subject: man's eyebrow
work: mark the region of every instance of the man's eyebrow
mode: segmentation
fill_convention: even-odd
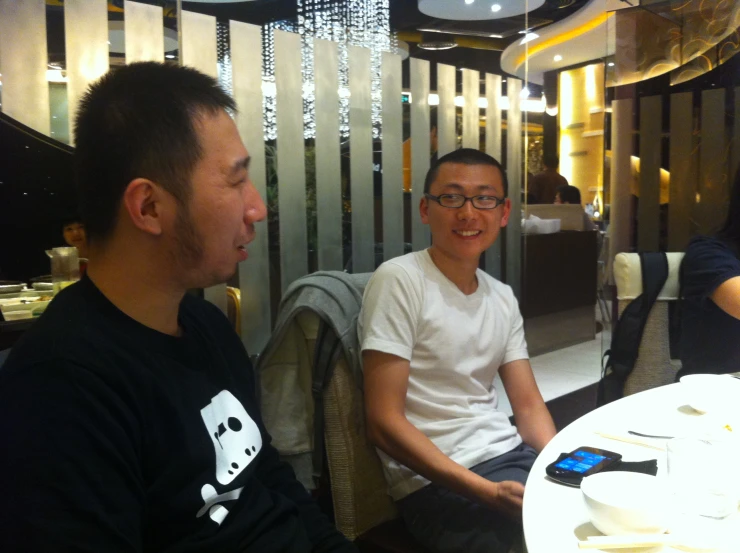
[[[455,183],[446,183],[443,187],[444,190],[451,189],[458,191],[464,191],[464,187],[462,185]],[[495,192],[495,188],[493,184],[480,184],[475,187],[477,191],[488,191],[493,189]]]
[[[247,155],[247,157],[237,160],[232,166],[230,170],[230,174],[234,174],[242,170],[248,170],[251,162],[251,157]]]

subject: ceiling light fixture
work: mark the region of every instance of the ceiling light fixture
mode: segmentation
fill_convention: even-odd
[[[554,56],[553,60],[556,62],[562,61],[563,58],[562,55],[557,54],[557,55]]]
[[[495,12],[499,12],[502,8],[500,4],[493,4],[491,7],[491,11],[495,13]]]
[[[525,99],[529,97],[530,93],[530,90],[525,85],[520,92],[520,97],[521,99]]]
[[[520,42],[520,44],[525,44],[537,38],[539,38],[539,35],[535,33],[526,33],[524,37]]]
[[[498,34],[489,34],[490,38],[499,38],[497,39],[503,38],[503,36]]]
[[[609,62],[607,65],[610,67],[614,67],[615,65],[615,63],[613,62]]]
[[[473,4],[475,0],[465,0],[465,4],[468,5]]]

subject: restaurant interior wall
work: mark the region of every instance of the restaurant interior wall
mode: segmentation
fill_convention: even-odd
[[[605,199],[611,208],[611,257],[622,251],[683,251],[692,235],[714,233],[725,218],[731,183],[740,162],[740,58],[737,54],[740,41],[740,5],[715,2],[703,3],[691,0],[678,6],[655,2],[641,8],[626,9],[615,12],[616,54],[606,62],[607,127],[610,131],[605,154],[605,165],[611,188]]]
[[[446,94],[435,108],[438,121],[456,121],[455,110],[461,109],[462,126],[439,124],[439,144],[481,147],[480,136],[485,137],[485,149],[499,158],[502,150],[501,113],[508,109],[505,151],[514,214],[520,212],[520,191],[526,183],[523,113],[519,106],[523,82],[510,76],[503,96],[501,76],[465,70],[462,89],[429,80],[429,61],[412,59],[402,62],[397,52],[384,53],[383,84],[394,96],[383,96],[382,117],[392,131],[369,144],[356,140],[366,126],[370,114],[369,75],[361,71],[366,54],[357,46],[349,68],[350,90],[334,90],[325,84],[336,82],[336,67],[316,62],[313,83],[304,83],[301,71],[301,49],[295,47],[295,36],[285,31],[275,31],[276,89],[259,87],[262,64],[258,53],[264,28],[232,21],[229,30],[232,89],[240,111],[235,121],[254,160],[253,181],[276,214],[277,233],[268,231],[268,221],[257,225],[258,240],[250,246],[250,259],[240,268],[238,280],[242,293],[242,333],[248,351],[259,352],[270,334],[272,309],[285,287],[314,268],[372,271],[380,262],[409,249],[398,224],[403,217],[404,198],[400,140],[411,139],[411,164],[410,241],[414,250],[429,245],[428,230],[419,224],[418,206],[424,174],[430,163],[430,93]],[[74,78],[76,86],[96,80],[104,66],[98,61],[86,72],[85,59],[100,60],[100,49],[107,50],[111,68],[133,60],[154,59],[188,64],[219,77],[216,18],[185,11],[173,25],[172,15],[153,3],[126,1],[111,17],[124,21],[126,49],[114,54],[112,45],[68,35],[66,43],[75,42],[55,72],[53,112],[68,104],[67,133],[74,105],[61,91]],[[23,2],[0,0],[0,37],[3,113],[51,138],[50,115],[38,124],[38,110],[28,105],[30,96],[50,110],[48,74],[50,58],[45,29],[37,29],[48,20],[58,21],[65,8],[38,0]],[[521,277],[520,217],[512,217],[503,237],[507,247],[493,247],[483,268],[518,289]],[[78,18],[73,24],[65,17],[66,33],[83,28],[100,35],[110,23],[99,15],[105,0],[68,0]],[[317,104],[326,106],[317,118],[317,139],[295,141],[293,129],[301,128],[304,114],[291,108],[300,104],[307,85],[317,92]],[[401,63],[408,65],[411,79],[410,137],[403,136],[398,124]],[[338,94],[350,94],[350,142],[342,141],[336,129],[337,110],[330,109]],[[264,142],[262,108],[266,94],[276,93],[277,140]],[[31,183],[18,173],[1,188],[8,205],[17,206]],[[55,229],[62,214],[51,210],[33,224],[50,229],[46,240],[62,240]],[[182,35],[179,51],[168,50],[167,38],[175,26]],[[224,307],[223,287],[205,292],[211,301]],[[7,277],[13,278],[15,259],[5,260]],[[52,197],[37,189],[40,200],[53,207]],[[330,54],[337,43],[317,42]],[[65,196],[72,198],[71,182],[64,180]],[[376,179],[359,181],[371,167]],[[307,223],[312,211],[318,227],[315,231]],[[382,227],[382,241],[376,241],[376,224]],[[132,48],[136,44],[149,45],[144,50]],[[315,178],[321,172],[328,180]],[[275,155],[288,150],[291,155]],[[24,32],[26,25],[35,32]],[[272,294],[261,292],[272,287]]]

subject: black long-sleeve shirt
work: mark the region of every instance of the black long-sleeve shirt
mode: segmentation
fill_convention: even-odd
[[[252,368],[242,344],[220,312],[210,304],[188,295],[183,299],[178,317],[184,335],[178,338],[159,333],[134,321],[112,305],[87,277],[60,293],[12,352],[0,374],[0,551],[151,552],[355,552],[322,514],[286,464],[280,462],[262,422],[256,402]]]

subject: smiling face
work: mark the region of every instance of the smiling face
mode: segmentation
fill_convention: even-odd
[[[266,215],[266,207],[250,179],[248,171],[249,155],[240,138],[234,121],[222,110],[216,115],[205,114],[195,122],[202,154],[191,175],[191,193],[186,205],[178,205],[174,226],[174,257],[186,280],[187,287],[205,287],[227,281],[235,274],[238,263],[247,259],[246,245],[254,239],[255,233],[254,223],[263,220]]]
[[[73,246],[79,249],[85,247],[86,241],[85,226],[80,222],[73,222],[65,225],[63,228],[63,236],[65,241],[69,246]]]
[[[469,200],[461,208],[449,208],[441,206],[435,201],[425,198],[421,200],[420,211],[422,221],[430,226],[432,237],[432,252],[448,259],[477,265],[480,255],[494,243],[503,227],[507,225],[511,205],[509,199],[494,209],[486,210],[475,209]],[[439,168],[437,176],[429,190],[430,194],[436,196],[443,194],[461,194],[467,197],[482,195],[489,195],[501,198],[505,196],[501,173],[497,167],[486,165],[470,165],[454,163],[444,163]]]

